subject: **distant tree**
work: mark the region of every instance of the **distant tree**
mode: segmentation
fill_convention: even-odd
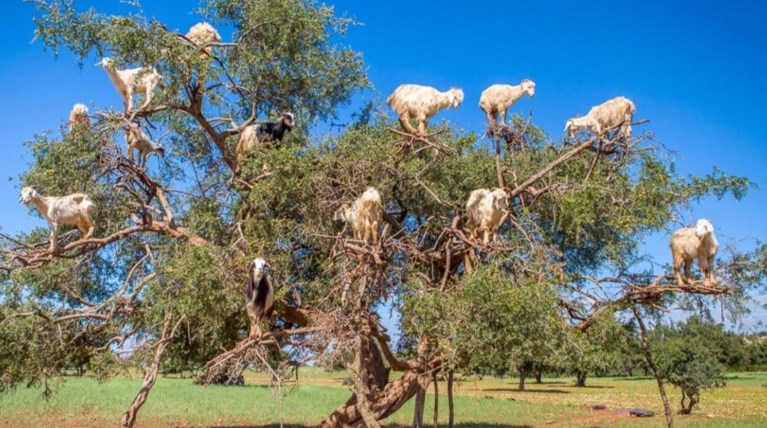
[[[611,374],[622,376],[634,376],[640,373],[646,376],[650,373],[641,349],[641,338],[633,320],[622,324],[623,331],[621,334],[622,339],[618,341],[614,350],[614,362],[608,370]]]
[[[586,377],[590,374],[603,376],[607,374],[611,369],[617,365],[617,361],[622,357],[630,337],[628,333],[613,315],[612,313],[607,313],[594,322],[587,331],[572,331],[566,346],[566,360],[564,364],[567,369],[576,376],[575,387],[586,387]]]
[[[464,354],[469,367],[478,372],[486,370],[494,374],[516,373],[519,379],[518,390],[524,391],[527,377],[532,374],[534,364],[541,356],[559,353],[564,334],[564,321],[555,307],[556,292],[551,285],[532,282],[511,287],[497,269],[487,268],[478,271],[469,279],[459,295],[466,318],[459,326],[459,354]]]
[[[747,368],[750,370],[763,370],[767,369],[767,335],[763,334],[751,335],[745,338],[746,344],[745,348],[747,355]]]
[[[681,390],[682,394],[680,414],[690,414],[694,406],[700,402],[702,391],[706,389],[725,387],[725,381],[719,364],[708,349],[705,343],[695,339],[672,338],[659,343],[656,352],[656,361],[664,379]]]
[[[705,343],[709,352],[721,366],[729,370],[744,370],[748,364],[748,351],[746,347],[746,340],[744,336],[731,331],[725,331],[722,324],[704,321],[700,316],[693,315],[685,320],[668,325],[658,325],[653,334],[660,340],[680,339]]]

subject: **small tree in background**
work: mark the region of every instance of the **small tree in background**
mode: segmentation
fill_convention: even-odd
[[[585,387],[587,374],[605,375],[609,370],[617,365],[630,339],[629,333],[611,313],[602,316],[593,324],[591,328],[584,332],[576,330],[570,334],[566,346],[564,366],[576,376],[575,387]]]
[[[663,378],[669,383],[681,389],[682,393],[680,414],[690,414],[694,406],[700,402],[702,390],[707,389],[725,387],[725,381],[719,364],[716,359],[708,350],[704,343],[693,339],[680,338],[668,338],[657,346],[657,363],[662,372]]]

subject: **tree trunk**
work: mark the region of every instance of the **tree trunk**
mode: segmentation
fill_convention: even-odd
[[[422,387],[419,381],[419,385],[416,393],[416,397],[413,416],[413,428],[423,428],[423,421],[425,405],[426,392],[426,388]]]
[[[449,415],[448,428],[454,428],[454,402],[453,398],[454,376],[454,372],[451,368],[448,372],[447,388],[448,400],[448,405]]]
[[[528,372],[527,368],[523,365],[518,366],[519,378],[518,390],[521,391],[525,391],[525,380],[527,376]]]
[[[688,415],[692,413],[693,406],[698,403],[698,401],[695,396],[696,395],[691,393],[687,393],[682,387],[682,391],[681,408],[678,414]],[[689,402],[685,403],[685,398],[689,399]]]
[[[586,385],[587,374],[585,371],[577,370],[576,373],[576,381],[575,386],[578,387],[585,387]]]
[[[415,369],[406,370],[402,377],[388,384],[388,369],[385,368],[379,348],[371,340],[368,347],[363,349],[363,371],[368,374],[372,393],[368,399],[368,405],[370,412],[377,421],[389,416],[398,410],[415,395],[419,389],[424,389],[428,386],[429,376],[422,373]],[[323,428],[358,427],[366,427],[357,403],[356,395],[352,395],[346,403],[340,406],[317,426]]]
[[[387,385],[385,389],[375,399],[370,401],[370,409],[372,414],[379,420],[389,416],[398,410],[415,395],[418,388],[419,373],[413,370],[409,370],[399,379]],[[357,427],[361,428],[365,426],[364,422],[356,404],[356,400],[353,396],[348,402],[338,408],[322,422],[317,426],[323,428]]]
[[[437,374],[436,371],[433,375],[432,379],[434,386],[434,399],[433,418],[433,422],[434,428],[439,428],[439,391]]]
[[[535,380],[536,384],[542,384],[542,370],[540,367],[536,367],[535,371],[534,372],[535,376]]]
[[[632,306],[632,311],[638,322],[640,328],[642,340],[641,349],[650,369],[651,369],[657,382],[664,407],[665,416],[668,428],[673,428],[673,416],[660,372],[657,366],[653,361],[649,345],[649,341],[644,323],[639,314],[636,308]]]
[[[145,375],[141,389],[132,402],[128,409],[124,414],[121,423],[121,428],[131,428],[134,426],[138,412],[145,402],[151,389],[156,381],[160,363],[166,349],[180,322],[175,325],[169,335],[168,330],[171,320],[170,316],[166,316],[164,322],[161,338],[157,343],[155,353],[150,367]]]
[[[370,379],[366,370],[366,366],[361,362],[365,359],[365,349],[370,347],[369,340],[366,336],[361,336],[358,351],[354,361],[348,370],[353,383],[353,388],[358,409],[367,428],[380,428],[376,418],[370,410],[368,396],[371,395],[371,388]]]

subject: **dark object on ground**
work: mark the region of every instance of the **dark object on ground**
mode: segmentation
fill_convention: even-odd
[[[650,417],[654,416],[654,412],[646,409],[636,408],[622,408],[619,412],[626,413],[627,413],[632,416],[639,417]]]
[[[598,404],[586,404],[586,407],[592,410],[604,410],[608,408],[604,405]]]
[[[212,377],[209,384],[223,385],[228,386],[240,386],[244,385],[244,379],[241,374],[227,373],[218,373]]]

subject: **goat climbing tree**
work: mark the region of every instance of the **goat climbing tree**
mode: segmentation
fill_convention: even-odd
[[[425,391],[436,374],[487,367],[499,361],[483,361],[475,350],[496,347],[525,364],[527,356],[545,351],[547,344],[521,352],[526,333],[493,334],[532,316],[554,337],[563,330],[585,330],[602,317],[637,308],[636,315],[661,308],[681,295],[742,297],[760,280],[757,254],[722,254],[717,269],[720,286],[672,285],[668,273],[637,270],[638,245],[646,234],[671,227],[679,210],[707,195],[742,197],[750,185],[747,179],[718,173],[702,177],[676,178],[670,161],[645,133],[625,142],[615,135],[551,142],[540,128],[517,117],[512,125],[488,130],[489,139],[482,140],[443,124],[427,136],[402,135],[380,105],[367,106],[336,136],[320,138],[307,132],[314,123],[335,118],[337,109],[369,85],[360,54],[338,42],[352,21],[336,17],[332,8],[306,0],[206,0],[200,9],[201,17],[233,36],[212,45],[212,57],[202,57],[181,31],[140,15],[116,16],[79,10],[71,0],[37,0],[36,39],[55,53],[67,48],[86,63],[109,54],[117,66],[152,65],[164,76],[165,87],[146,109],[127,114],[100,107],[91,130],[36,136],[28,143],[33,159],[20,181],[50,195],[87,192],[97,205],[95,237],[77,240],[77,232],[61,235],[58,251],[48,252],[45,229],[2,238],[0,292],[0,393],[23,382],[45,384],[68,367],[85,365],[99,376],[109,376],[122,361],[151,361],[143,385],[124,417],[123,426],[132,426],[162,366],[203,371],[205,379],[246,366],[261,366],[279,381],[296,360],[347,366],[353,385],[351,397],[320,423],[324,427],[375,425],[416,396],[415,426],[422,425]],[[242,295],[248,261],[260,256],[269,259],[277,286],[275,314],[268,333],[249,339]],[[512,200],[497,242],[483,246],[462,227],[461,210],[472,189],[505,186]],[[358,241],[333,220],[333,212],[370,186],[382,194],[386,213],[380,241],[372,246]],[[299,126],[280,144],[261,144],[239,159],[233,150],[243,127],[285,111],[295,112]],[[155,136],[165,135],[166,159],[144,170],[126,159],[121,130],[131,120]],[[376,310],[385,303],[400,310],[404,345],[396,352]],[[595,278],[594,272],[615,272],[610,278]],[[536,312],[516,310],[532,301]],[[129,340],[139,347],[129,352],[122,346]],[[390,371],[404,372],[393,380]]]

